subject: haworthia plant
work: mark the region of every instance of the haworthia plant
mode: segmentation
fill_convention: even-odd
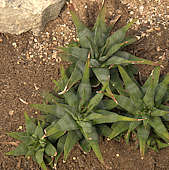
[[[17,140],[21,141],[21,143],[13,150],[5,154],[8,154],[6,155],[19,156],[23,155],[26,157],[32,157],[34,161],[36,161],[40,166],[43,170],[47,170],[47,168],[46,164],[52,163],[53,162],[53,158],[57,155],[57,152],[55,147],[51,142],[51,141],[46,138],[45,137],[44,130],[40,123],[38,123],[38,124],[25,113],[26,131],[27,132],[12,132],[7,134]]]
[[[103,5],[92,30],[86,27],[86,25],[81,22],[79,18],[76,14],[73,6],[71,3],[70,7],[70,11],[72,16],[72,19],[76,27],[77,31],[77,35],[79,39],[79,42],[74,44],[67,47],[60,47],[61,51],[63,51],[62,57],[66,57],[66,59],[72,62],[75,66],[67,83],[62,93],[64,93],[80,80],[82,79],[83,72],[85,63],[88,57],[89,52],[91,56],[90,60],[91,72],[90,76],[92,79],[97,78],[95,84],[101,83],[104,85],[110,75],[112,69],[117,72],[117,65],[140,64],[144,64],[157,65],[153,62],[142,58],[139,58],[121,49],[137,40],[134,38],[126,37],[126,33],[131,26],[134,22],[134,20],[121,28],[112,34],[110,34],[112,30],[111,31],[112,26],[107,26],[105,22],[105,11],[106,13],[105,5]]]
[[[45,135],[50,139],[59,140],[64,134],[65,138],[66,138],[62,148],[62,152],[64,152],[64,160],[66,160],[71,150],[75,144],[79,143],[84,152],[90,151],[91,147],[99,160],[103,163],[103,159],[99,147],[99,135],[97,131],[97,125],[108,123],[116,122],[120,121],[121,122],[136,122],[140,120],[136,118],[130,118],[123,115],[120,115],[116,113],[111,111],[105,110],[105,101],[100,105],[103,98],[104,94],[103,94],[108,85],[109,80],[102,86],[101,90],[94,94],[93,94],[91,85],[89,77],[90,67],[90,58],[88,58],[84,67],[84,71],[80,83],[76,88],[72,88],[64,94],[59,95],[57,100],[48,102],[50,104],[34,104],[33,107],[40,110],[44,114],[43,116],[44,120],[50,120],[50,125],[47,124],[45,131]],[[58,82],[54,81],[57,87],[56,90],[57,92],[64,89],[64,86],[67,82],[68,78],[63,68],[61,70],[61,78]],[[52,114],[55,119],[49,119]],[[61,99],[61,101],[58,100]]]
[[[124,123],[126,122],[117,122],[116,127],[112,129],[112,131],[108,138],[112,139],[121,133],[127,130],[127,133],[125,137],[127,142],[128,142],[131,132],[135,131],[137,133],[138,139],[140,146],[140,151],[142,158],[145,152],[146,146],[151,147],[152,145],[152,141],[156,143],[153,144],[153,148],[156,149],[164,147],[169,146],[169,134],[167,125],[169,122],[169,106],[164,104],[169,100],[166,97],[169,91],[168,87],[169,83],[169,73],[161,80],[159,79],[160,75],[160,67],[156,67],[151,74],[143,86],[137,84],[130,78],[128,74],[123,67],[119,66],[118,67],[121,76],[124,83],[125,89],[124,89],[127,95],[122,95],[114,94],[109,90],[107,90],[106,95],[111,98],[112,98],[116,106],[120,106],[122,109],[126,111],[126,114],[130,115],[130,118],[142,119],[142,121],[136,122]],[[152,139],[152,134],[155,134],[153,138]]]

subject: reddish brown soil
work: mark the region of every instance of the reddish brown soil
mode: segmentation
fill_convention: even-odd
[[[38,166],[30,160],[26,160],[23,156],[18,158],[6,156],[4,153],[15,147],[8,142],[15,141],[6,135],[7,132],[14,131],[20,131],[22,125],[24,129],[24,118],[23,114],[25,111],[30,115],[34,116],[35,111],[30,108],[29,104],[41,102],[40,92],[43,90],[52,90],[53,86],[52,80],[58,78],[59,74],[59,64],[57,61],[58,54],[57,56],[56,45],[63,45],[74,37],[74,27],[66,6],[59,18],[49,23],[44,31],[37,38],[30,32],[17,36],[5,34],[0,34],[0,115],[0,170],[39,170]],[[101,140],[100,145],[107,168],[115,170],[167,170],[169,166],[169,148],[161,150],[157,153],[152,151],[148,151],[144,160],[140,159],[139,151],[134,144],[127,145],[123,142]],[[144,36],[137,42],[128,48],[129,51],[140,57],[146,58],[155,61],[162,61],[162,74],[169,72],[169,48],[168,44],[169,32],[162,24],[157,31],[150,32],[148,36]],[[93,152],[86,155],[81,152],[77,145],[72,151],[69,158],[66,163],[63,163],[61,158],[58,164],[58,170],[104,170],[106,167],[100,164]],[[80,17],[90,26],[91,26],[98,11],[99,4],[97,1],[77,0],[73,0]],[[118,1],[110,0],[107,4],[108,9],[107,18],[108,22],[114,20],[120,13],[121,17],[120,20],[115,24],[115,30],[125,24],[129,16],[130,10],[123,4]],[[152,69],[154,67],[146,66],[139,66],[142,80],[146,78]],[[139,29],[133,29],[129,34],[141,35],[141,31],[150,28],[145,24],[139,26]],[[84,8],[86,4],[88,8]]]

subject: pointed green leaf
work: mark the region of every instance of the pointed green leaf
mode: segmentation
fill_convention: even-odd
[[[41,95],[44,99],[45,101],[45,103],[55,104],[58,103],[63,103],[63,99],[59,98],[52,94],[48,92],[43,91]],[[53,81],[54,83],[57,81]]]
[[[79,110],[86,104],[91,96],[91,89],[92,91],[89,78],[89,70],[90,72],[89,68],[90,64],[89,62],[89,58],[88,61],[86,63],[82,79],[80,84],[78,88],[78,96],[80,97]]]
[[[169,80],[169,72],[165,77],[161,83],[159,83],[158,87],[157,85],[157,90],[155,96],[155,102],[158,107],[162,102],[163,100],[163,98],[168,90]]]
[[[78,121],[79,126],[81,126],[82,130],[83,133],[86,139],[90,141],[98,141],[98,135],[94,126],[93,127],[91,122],[83,121]]]
[[[49,156],[56,156],[57,154],[56,148],[50,143],[47,143],[46,147],[45,148],[45,153]]]
[[[107,137],[111,134],[112,130],[110,127],[105,124],[100,124],[96,126],[97,129],[99,134],[104,136]]]
[[[99,161],[103,164],[104,164],[104,162],[100,149],[99,145],[97,141],[89,141],[89,143],[93,150]]]
[[[40,166],[43,170],[47,170],[47,168],[45,162],[43,161]]]
[[[110,70],[111,76],[110,84],[114,87],[112,88],[115,88],[118,92],[120,94],[125,96],[129,96],[128,95],[124,88],[123,87],[123,83],[119,75],[118,69],[114,68],[116,69],[112,69]]]
[[[125,85],[127,92],[128,92],[133,103],[136,107],[140,107],[142,104],[142,100],[141,100],[143,96],[143,95],[140,89],[139,88],[132,80],[128,75],[126,71],[120,66],[118,66],[119,70]]]
[[[82,139],[79,143],[83,151],[86,153],[90,152],[91,148],[91,147],[88,141],[84,138],[85,139]]]
[[[169,146],[169,142],[168,144],[166,143],[161,142],[160,140],[156,139],[157,144],[159,149],[161,149],[165,148]]]
[[[74,9],[72,8],[74,7],[71,7],[70,12],[72,16],[72,19],[76,27],[78,33],[78,37],[80,42],[80,45],[84,48],[89,48],[89,42],[87,38],[88,37],[92,37],[92,32],[81,22],[79,18],[76,14]]]
[[[88,113],[96,107],[98,106],[102,99],[104,95],[103,93],[104,91],[107,87],[109,83],[109,81],[107,81],[107,84],[105,83],[101,90],[95,93],[97,93],[94,97],[93,96],[89,102],[88,106],[87,107],[87,113]]]
[[[169,106],[165,105],[163,105],[161,104],[159,108],[160,109],[166,111],[168,111],[169,113]],[[169,114],[166,114],[161,117],[166,121],[169,121]]]
[[[156,67],[152,74],[151,79],[149,83],[149,87],[148,85],[146,92],[145,91],[145,95],[143,99],[144,103],[148,106],[152,107],[154,106],[155,94],[155,90],[158,84],[160,73],[160,67]]]
[[[120,95],[118,95],[110,93],[106,93],[107,96],[113,99],[113,100],[116,104],[120,106],[127,111],[132,114],[134,114],[138,111],[137,110],[134,104],[131,102],[130,98]]]
[[[65,136],[60,137],[57,144],[57,154],[54,161],[54,168],[56,169],[57,164],[58,160],[62,153],[64,149],[64,145],[66,140],[67,135],[63,135]]]
[[[144,157],[146,146],[147,141],[150,133],[150,127],[145,128],[144,126],[140,126],[137,128],[137,132],[140,148],[140,153],[142,157]]]
[[[126,64],[130,64],[131,62],[131,61],[124,59],[124,58],[113,55],[114,56],[112,56],[106,61],[105,61],[103,65],[105,66],[109,66],[115,64],[113,65],[117,64],[115,65]]]
[[[77,108],[78,102],[79,104],[78,97],[75,93],[73,89],[70,89],[69,91],[64,94],[64,96],[65,100],[68,105],[73,107],[76,108]]]
[[[79,60],[81,60],[85,62],[87,59],[87,55],[88,57],[89,50],[84,48],[80,48],[76,46],[74,47],[65,47],[67,48],[63,47],[59,47],[61,48],[62,51],[63,49],[64,54],[65,54],[70,57],[68,59],[72,61],[72,57],[73,59],[73,61],[76,62]]]
[[[120,134],[125,131],[129,128],[129,122],[117,122],[113,124],[112,132],[111,133],[108,137],[108,138],[112,139]]]
[[[129,140],[131,132],[137,128],[141,123],[141,121],[136,121],[138,122],[134,121],[136,122],[132,122],[129,124],[129,128],[125,137],[125,140],[128,145],[129,141]]]
[[[50,136],[48,136],[49,141],[53,142],[51,143],[56,143],[57,139],[58,139],[66,133],[64,131],[60,131]]]
[[[142,91],[145,93],[148,89],[149,88],[150,88],[151,83],[154,82],[154,86],[156,84],[158,84],[159,80],[160,71],[160,67],[155,67],[155,68],[150,75],[142,87]]]
[[[107,27],[105,21],[105,6],[103,6],[96,20],[96,22],[94,26],[94,41],[97,46],[98,47],[102,47],[105,43],[105,41],[108,35],[108,32]]]
[[[132,64],[143,64],[154,65],[158,65],[152,61],[148,60],[138,57],[135,56],[125,51],[118,51],[118,52],[114,54],[117,56],[123,58],[127,60]]]
[[[89,103],[87,107],[87,113],[88,113],[94,109],[101,101],[104,95],[104,94],[100,92],[101,93],[97,93],[94,97],[93,96],[89,102]]]
[[[92,39],[91,37],[88,37],[89,43],[90,41],[89,47],[90,45],[90,54],[92,59],[95,59],[99,57],[99,50],[96,44]]]
[[[24,132],[9,132],[11,133],[7,133],[7,135],[11,136],[11,137],[21,141],[24,142],[30,141],[31,139],[31,137],[26,134],[28,133]]]
[[[161,118],[159,117],[152,117],[149,121],[149,123],[153,128],[155,131],[156,132],[163,137],[169,140],[169,132],[168,131],[161,120]]]
[[[25,155],[26,155],[26,154],[28,151],[28,149],[24,143],[22,143],[18,145],[15,149],[11,151],[6,153],[6,155],[18,156]]]
[[[84,68],[85,66],[84,61],[83,63],[80,59],[76,64],[74,69],[71,75],[71,76],[68,81],[67,84],[62,92],[61,92],[58,94],[63,94],[67,91],[75,84],[80,80],[82,79],[83,75]]]
[[[26,130],[26,132],[30,135],[32,135],[34,133],[36,126],[32,119],[28,116],[26,112],[24,114],[25,118]]]
[[[95,124],[109,123],[121,121],[138,121],[138,119],[133,118],[125,116],[120,115],[113,112],[108,111],[104,110],[95,110],[97,111],[93,112],[83,120],[87,121],[92,120],[92,123]]]
[[[64,147],[64,160],[66,161],[68,157],[68,155],[74,146],[80,139],[80,138],[76,132],[77,131],[69,131],[67,135],[67,136]]]
[[[106,60],[110,58],[108,57],[110,57],[122,47],[123,47],[125,43],[126,42],[122,43],[115,44],[109,49],[105,55],[100,57],[99,60],[100,61],[106,61]]]
[[[97,78],[102,84],[104,86],[110,78],[110,73],[108,68],[92,68],[93,71]]]
[[[96,155],[100,162],[103,163],[103,161],[102,154],[101,154],[98,142],[98,135],[95,127],[93,126],[92,126],[91,122],[84,122],[80,121],[77,123],[81,126],[82,130],[83,133],[86,139],[86,141],[87,139],[89,143]]]
[[[124,26],[120,29],[119,29],[110,36],[107,40],[105,45],[106,51],[104,52],[108,53],[107,52],[113,45],[117,43],[121,43],[125,38],[127,30],[130,28],[135,21],[136,20],[134,20],[130,22]]]
[[[42,164],[43,160],[44,153],[44,149],[42,148],[43,149],[39,149],[36,153],[35,155],[37,163],[40,165]]]
[[[72,117],[67,114],[66,115],[59,120],[60,121],[55,122],[46,128],[46,136],[49,136],[54,134],[60,131],[65,131],[74,130],[78,129],[78,127],[76,123]]]
[[[35,130],[34,135],[38,137],[38,139],[41,139],[44,135],[43,129],[39,126],[41,125],[38,125]]]
[[[168,111],[162,110],[161,110],[154,108],[152,112],[151,111],[151,116],[163,116],[167,114],[169,114],[169,109]]]
[[[59,118],[63,117],[66,113],[64,106],[66,106],[58,103],[54,105],[40,104],[33,104],[30,106],[34,107],[34,108],[39,110],[47,114],[49,114],[47,113],[51,114],[55,115]]]
[[[106,110],[111,110],[117,106],[117,103],[110,99],[103,99],[100,103],[98,107],[99,109]]]

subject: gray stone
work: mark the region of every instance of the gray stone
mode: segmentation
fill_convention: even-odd
[[[32,30],[34,34],[38,34],[44,27],[48,21],[56,19],[59,14],[61,9],[65,3],[65,0],[0,0],[0,32],[3,33],[17,34],[17,35],[27,31]]]

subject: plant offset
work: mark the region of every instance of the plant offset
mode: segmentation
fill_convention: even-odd
[[[22,142],[13,150],[6,154],[16,156],[23,155],[30,157],[39,164],[41,168],[45,170],[49,166],[56,169],[58,160],[63,153],[65,162],[73,147],[78,144],[82,150],[86,153],[92,149],[100,162],[105,164],[99,147],[99,136],[105,136],[111,139],[119,135],[124,136],[127,143],[132,139],[130,134],[135,134],[139,142],[140,152],[142,158],[143,158],[147,147],[156,150],[169,146],[169,107],[166,102],[169,102],[169,74],[160,78],[160,66],[156,67],[142,86],[135,78],[137,71],[133,64],[147,64],[156,66],[158,64],[151,61],[139,58],[121,49],[137,40],[135,38],[126,36],[126,32],[130,28],[134,20],[112,34],[112,26],[107,26],[105,22],[105,10],[104,3],[93,27],[91,30],[81,22],[76,14],[72,4],[69,5],[73,21],[76,27],[79,40],[78,42],[73,42],[66,47],[59,47],[63,58],[71,62],[71,66],[65,70],[62,66],[60,70],[61,74],[60,80],[54,82],[56,86],[55,93],[43,93],[45,104],[32,104],[32,107],[41,111],[41,114],[38,119],[32,119],[25,113],[26,128],[26,132],[12,132],[8,135]]]

